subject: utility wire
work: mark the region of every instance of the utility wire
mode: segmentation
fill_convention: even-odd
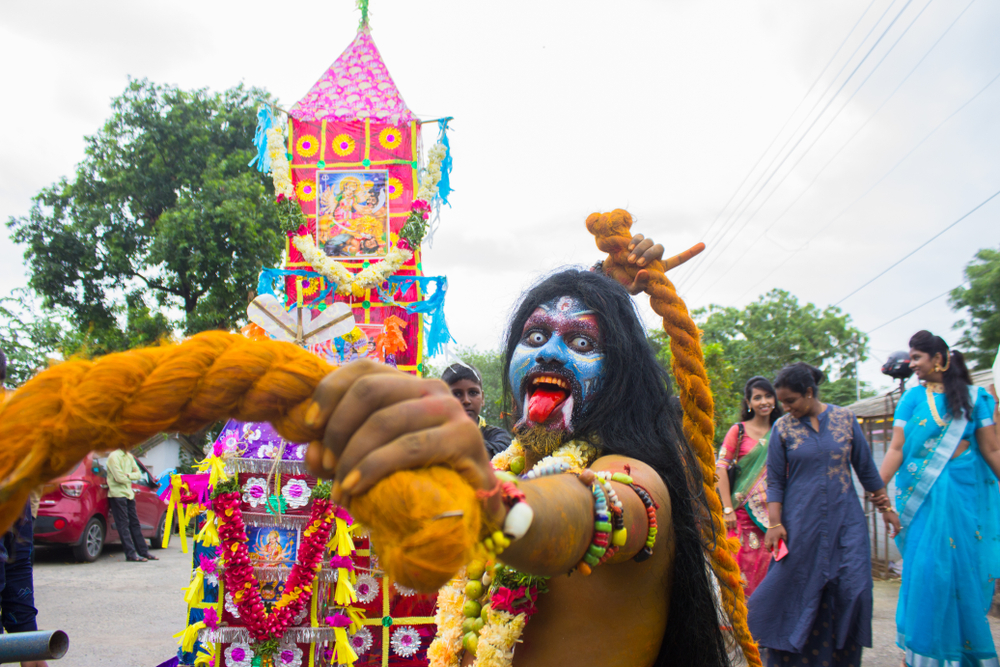
[[[907,0],[902,8],[890,22],[833,95],[829,99],[820,111],[783,157],[748,201],[742,211],[732,218],[734,226],[739,217],[764,190],[768,184],[819,121],[846,86],[889,32],[896,22],[911,4],[913,0]],[[712,254],[712,258],[704,263],[700,268],[703,274],[719,260],[734,240],[743,231],[751,218],[747,218],[729,238],[719,251]]]
[[[814,233],[807,241],[798,248],[794,250],[779,264],[735,300],[740,301],[781,268],[838,220],[849,210],[866,197],[941,128],[995,83],[1000,77],[999,73],[969,99],[936,126],[926,135],[892,167],[870,187]]]
[[[708,238],[717,223],[750,177],[795,116],[798,111],[808,98],[856,29],[877,0],[872,0],[868,6],[842,41],[828,61],[782,126],[748,172],[702,236]],[[679,273],[694,270],[686,266],[680,268]],[[698,256],[692,263],[697,264],[703,261],[703,256]],[[681,276],[675,276],[676,281]],[[839,77],[840,72],[834,78]]]
[[[871,279],[841,299],[837,302],[833,304],[834,307],[838,306],[852,296],[871,284],[923,248],[978,210],[1000,194],[1000,189],[992,195],[943,229],[916,248]]]
[[[831,157],[815,175],[811,181],[765,231],[765,233],[781,220],[811,187],[815,184],[819,177],[841,153],[875,117],[895,95],[930,54],[939,44],[976,0],[971,0],[925,53],[908,73],[878,107],[838,150]],[[923,8],[926,9],[930,2]]]
[[[951,293],[955,289],[963,285],[964,282],[936,296],[913,308],[881,324],[866,332],[865,335],[868,335],[887,325],[892,323],[924,307],[946,295]]]
[[[757,215],[807,155],[863,87],[882,63],[894,49],[933,1],[929,0],[910,22],[858,86],[844,102],[786,172],[743,224],[737,234],[741,232]],[[832,162],[831,158],[781,215],[770,223],[761,233],[755,236],[750,245],[742,249],[741,257],[729,264],[728,268],[721,272],[711,284],[700,293],[704,296],[737,266],[739,259],[748,255],[753,248],[778,222],[815,182],[826,167]],[[860,127],[835,154],[834,159],[859,132]],[[717,261],[725,248],[714,256]]]

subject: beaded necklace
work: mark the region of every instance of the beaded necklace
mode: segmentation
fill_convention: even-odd
[[[511,667],[514,647],[518,642],[530,617],[535,613],[537,597],[547,591],[547,578],[527,575],[498,562],[489,571],[484,560],[474,560],[466,569],[439,591],[436,618],[438,633],[428,649],[429,667],[456,667],[460,666],[463,649],[475,653],[474,667]],[[599,455],[598,449],[585,441],[570,441],[559,448],[551,455],[540,460],[532,469],[533,476],[543,476],[548,469],[586,469]],[[515,438],[509,447],[492,458],[493,469],[520,475],[526,466],[524,449]],[[472,645],[463,639],[471,633],[478,633]]]

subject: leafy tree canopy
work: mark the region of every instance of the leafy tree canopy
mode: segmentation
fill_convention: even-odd
[[[1000,342],[1000,249],[985,248],[978,251],[973,260],[965,267],[965,276],[970,287],[961,286],[952,291],[949,301],[954,310],[968,309],[968,318],[957,322],[954,328],[965,328],[958,345],[962,347],[968,359],[976,364],[977,368],[990,368],[994,362]]]
[[[708,350],[714,345],[721,346],[721,355],[733,370],[731,390],[735,397],[735,412],[728,412],[729,398],[721,398],[719,389],[713,386],[720,417],[725,416],[730,424],[738,415],[739,398],[745,381],[756,374],[773,380],[780,368],[800,360],[820,368],[827,374],[828,381],[821,386],[822,400],[847,406],[856,400],[855,350],[861,362],[867,358],[868,337],[853,326],[849,315],[834,307],[821,309],[810,303],[803,305],[786,290],[773,289],[742,309],[714,305],[694,311],[694,316],[703,332],[707,363],[710,356]],[[862,396],[873,395],[872,391],[862,382]]]
[[[14,241],[25,244],[30,286],[42,299],[45,309],[61,308],[73,326],[88,337],[92,353],[97,354],[152,342],[179,329],[186,335],[213,328],[232,329],[245,321],[246,300],[262,266],[276,264],[282,251],[281,221],[269,179],[246,166],[252,156],[257,107],[268,93],[241,85],[217,94],[202,90],[187,91],[134,79],[112,105],[112,116],[96,134],[86,138],[86,153],[72,180],[63,179],[38,193],[29,215],[8,221]]]

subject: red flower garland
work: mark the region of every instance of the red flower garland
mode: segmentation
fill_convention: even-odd
[[[240,615],[252,637],[258,642],[281,638],[294,619],[309,602],[313,593],[313,583],[322,564],[322,559],[334,518],[334,504],[327,499],[314,499],[309,521],[303,533],[296,561],[284,586],[282,597],[268,613],[261,600],[247,546],[248,538],[240,507],[241,498],[239,492],[219,493],[212,503],[219,522],[219,532],[225,564],[224,578],[226,590],[231,592],[239,610]]]

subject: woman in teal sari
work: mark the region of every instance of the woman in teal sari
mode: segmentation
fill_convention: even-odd
[[[1000,575],[1000,497],[996,478],[1000,470],[1000,445],[994,427],[994,400],[985,390],[973,386],[961,352],[951,351],[941,338],[922,330],[910,338],[910,364],[923,384],[907,391],[896,409],[892,441],[880,471],[885,482],[895,476],[897,509],[903,530],[895,538],[904,559],[903,578],[897,609],[897,643],[905,652],[905,664],[915,667],[999,666],[987,618],[996,577]]]

